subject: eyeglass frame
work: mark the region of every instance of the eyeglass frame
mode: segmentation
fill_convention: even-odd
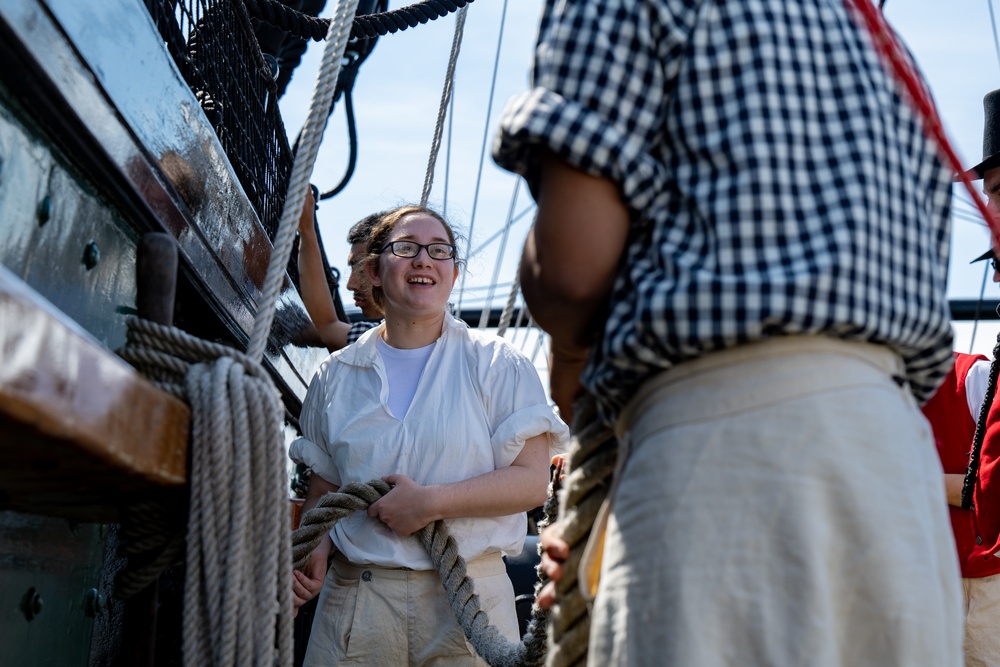
[[[383,254],[387,248],[396,257],[411,259],[419,256],[421,250],[425,250],[429,259],[436,261],[444,261],[456,258],[457,250],[455,246],[451,244],[443,242],[435,242],[427,244],[422,244],[404,239],[400,239],[395,241],[391,241],[385,244],[378,252],[378,254]],[[401,255],[395,250],[395,245],[404,243],[417,246],[416,252],[411,255]],[[450,250],[449,256],[440,258],[434,257],[431,253],[430,246],[444,246]]]

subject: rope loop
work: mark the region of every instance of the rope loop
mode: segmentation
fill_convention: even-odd
[[[544,663],[548,612],[534,604],[527,633],[521,642],[511,642],[501,635],[496,627],[490,624],[488,615],[483,609],[472,580],[467,573],[465,560],[459,554],[457,544],[443,521],[437,521],[419,530],[417,536],[427,551],[445,589],[454,613],[467,638],[481,657],[494,667],[538,666]],[[324,495],[313,508],[303,514],[299,528],[292,534],[292,550],[294,567],[301,570],[307,565],[311,553],[337,521],[358,510],[365,510],[392,489],[384,480],[373,480],[367,484],[354,482],[344,484],[337,492]],[[546,514],[540,525],[548,525],[559,509],[551,484],[549,498],[544,507]],[[536,586],[536,593],[548,581],[538,568],[540,581]]]
[[[183,556],[185,567],[182,638],[183,663],[189,667],[264,664],[291,667],[293,654],[292,605],[288,576],[291,570],[291,546],[287,541],[287,493],[285,489],[285,453],[282,429],[284,413],[280,396],[262,365],[239,351],[140,318],[129,318],[125,347],[118,354],[160,387],[188,402],[191,409],[189,495],[186,513],[175,498],[132,505],[124,510],[121,525],[121,550],[128,563],[116,579],[115,595],[123,599],[143,589]]]

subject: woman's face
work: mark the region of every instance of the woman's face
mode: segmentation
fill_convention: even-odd
[[[420,248],[416,256],[407,258],[397,256],[387,247],[381,254],[376,265],[366,265],[371,283],[382,288],[384,297],[386,317],[401,316],[435,315],[443,312],[458,274],[458,269],[454,259],[432,259],[427,248]],[[414,213],[405,216],[394,227],[388,238],[388,242],[407,241],[422,245],[433,244],[452,244],[442,223],[428,214]]]

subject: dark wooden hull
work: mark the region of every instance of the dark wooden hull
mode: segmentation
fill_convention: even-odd
[[[165,230],[177,240],[181,261],[175,324],[196,335],[243,348],[248,340],[271,250],[271,241],[197,101],[171,60],[142,0],[0,0],[0,167],[0,265],[55,308],[57,316],[78,327],[110,353],[124,343],[126,318],[136,312],[136,247],[142,233]],[[124,606],[111,598],[111,575],[118,566],[112,521],[120,504],[178,484],[153,481],[139,471],[112,469],[100,478],[99,462],[69,460],[38,434],[37,424],[15,422],[0,418],[0,662],[13,665],[81,665],[135,664],[135,656],[123,652]],[[309,320],[291,283],[285,286],[265,362],[294,417],[310,377],[325,351],[300,345]],[[42,488],[53,473],[71,481],[75,477],[101,480],[87,490],[88,506],[73,487]],[[25,335],[24,322],[0,321],[0,334]],[[126,415],[130,409],[128,398],[110,398]],[[136,638],[148,644],[153,636]]]

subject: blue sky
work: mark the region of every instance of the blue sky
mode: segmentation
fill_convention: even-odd
[[[354,91],[359,150],[356,173],[343,193],[321,205],[318,217],[331,262],[342,267],[347,248],[344,239],[349,225],[375,210],[418,200],[422,188],[455,25],[455,14],[382,39],[361,69]],[[474,251],[505,225],[517,179],[493,165],[487,151],[505,100],[526,88],[533,44],[542,3],[538,0],[477,0],[470,5],[456,75],[450,161],[446,159],[447,134],[439,158],[430,202],[461,227],[473,230],[471,247]],[[914,54],[929,83],[954,148],[968,167],[980,160],[982,151],[983,94],[1000,86],[1000,64],[990,14],[990,0],[887,0],[884,13]],[[978,298],[983,276],[982,264],[970,267],[968,262],[988,246],[988,233],[961,189],[956,190],[949,296]],[[341,103],[330,119],[312,180],[326,190],[339,182],[347,163],[347,131]],[[281,104],[288,132],[293,137],[302,124],[315,81],[322,45],[313,43]],[[481,305],[497,265],[499,244],[496,240],[470,259],[462,306]],[[500,288],[494,299],[498,307],[506,298],[523,239],[531,220],[530,212],[513,225],[509,242],[499,269]],[[974,349],[990,354],[999,325],[980,324]],[[972,324],[956,324],[956,348],[968,351]],[[521,187],[513,210],[520,214],[531,208],[531,199]],[[489,101],[501,24],[503,35],[492,105]],[[1000,296],[1000,288],[987,284],[986,297]],[[482,160],[484,131],[487,137],[486,158]],[[344,293],[345,306],[353,306],[349,295]],[[479,198],[473,197],[479,180]]]

